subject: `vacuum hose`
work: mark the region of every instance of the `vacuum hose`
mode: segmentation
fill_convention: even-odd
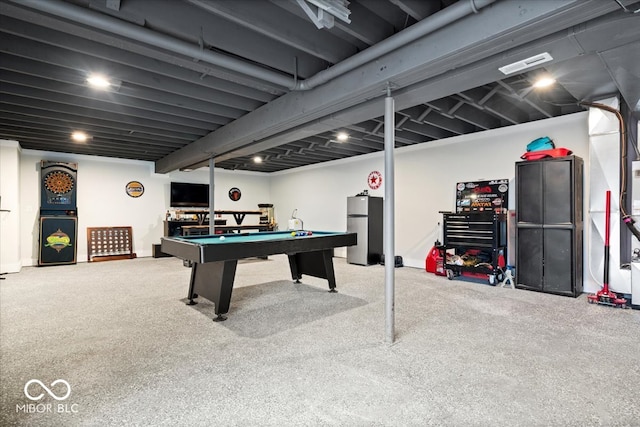
[[[607,111],[615,115],[619,123],[620,141],[621,153],[620,164],[621,184],[619,202],[619,207],[622,219],[632,234],[640,241],[640,231],[634,226],[635,222],[631,216],[627,214],[624,207],[624,203],[626,196],[626,156],[627,144],[626,125],[621,112],[609,106],[603,104],[581,101],[579,105],[587,106]]]
[[[625,216],[624,218],[623,216],[623,221],[632,234],[640,241],[640,231],[634,226],[635,222],[635,220],[630,216]]]

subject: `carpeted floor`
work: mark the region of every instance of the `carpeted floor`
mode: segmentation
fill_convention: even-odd
[[[302,284],[292,284],[286,256],[273,256],[268,260],[247,260],[239,262],[228,321],[213,322],[213,305],[205,300],[194,306],[184,305],[190,272],[177,258],[149,258],[40,268],[29,267],[0,281],[1,406],[0,425],[59,426],[209,426],[214,425],[251,426],[640,426],[640,312],[587,304],[585,295],[576,299],[438,277],[418,269],[396,268],[396,343],[388,346],[384,339],[384,266],[361,267],[347,264],[344,259],[334,258],[339,294],[328,294],[326,281],[305,276]]]

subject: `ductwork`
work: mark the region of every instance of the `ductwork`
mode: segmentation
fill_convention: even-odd
[[[269,70],[226,55],[203,49],[199,46],[114,18],[65,2],[54,0],[41,1],[37,0],[10,0],[17,4],[57,16],[83,25],[87,25],[182,55],[184,55],[292,90],[301,91],[312,89],[378,58],[388,53],[469,15],[495,2],[497,0],[471,0],[454,4],[375,45],[305,80],[297,81],[287,75]]]
[[[323,84],[378,58],[392,51],[410,43],[471,14],[476,13],[481,9],[495,2],[497,0],[470,0],[466,2],[459,2],[440,11],[406,29],[359,53],[311,77],[296,84],[293,90],[308,90]]]

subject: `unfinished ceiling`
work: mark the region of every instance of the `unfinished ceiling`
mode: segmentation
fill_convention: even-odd
[[[153,161],[160,173],[206,165],[211,157],[219,168],[271,172],[383,150],[383,99],[389,91],[396,101],[396,146],[405,146],[582,111],[578,102],[619,94],[631,112],[640,117],[640,13],[638,0],[233,0],[18,0],[0,2],[0,138],[18,140],[22,148]],[[498,68],[547,52],[551,59],[505,75]],[[85,81],[93,71],[107,76],[113,85],[105,92],[89,87]],[[554,76],[558,83],[544,91],[532,90],[531,84],[542,72]],[[83,143],[72,142],[70,133],[77,130],[85,131],[90,139]],[[349,134],[348,140],[340,143],[335,136],[340,130]]]

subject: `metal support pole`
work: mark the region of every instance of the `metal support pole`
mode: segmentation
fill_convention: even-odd
[[[215,224],[214,193],[215,193],[214,168],[215,162],[213,156],[209,160],[209,223],[209,234],[214,236],[215,232]]]
[[[394,157],[395,135],[394,100],[391,96],[391,90],[388,85],[385,101],[384,136],[385,162],[384,174],[385,180],[384,219],[384,246],[385,268],[385,301],[386,323],[386,343],[393,344],[395,338],[394,321],[395,253],[394,220]]]

